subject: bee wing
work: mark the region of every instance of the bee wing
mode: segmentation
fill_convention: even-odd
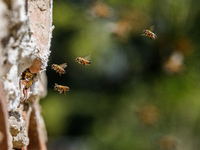
[[[155,27],[155,25],[151,25],[153,26],[150,26],[150,31],[153,31]]]
[[[92,59],[91,58],[91,55],[89,54],[85,56],[84,55],[83,59],[88,60]]]
[[[67,85],[67,91],[70,91],[70,89]]]
[[[144,34],[144,33],[140,35],[142,36],[147,36]]]
[[[67,67],[67,63],[62,63],[64,64],[58,65],[63,69],[65,69]]]

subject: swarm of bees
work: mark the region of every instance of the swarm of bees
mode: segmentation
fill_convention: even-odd
[[[92,10],[92,12],[96,14],[100,17],[104,17],[108,15],[106,14],[109,14],[109,10],[107,6],[102,3],[97,2],[94,6]],[[66,74],[65,68],[67,67],[67,63],[64,63],[59,65],[57,64],[52,64],[51,69],[55,70],[59,75],[60,76],[64,74]],[[88,60],[90,60],[90,55],[87,55],[83,57],[77,57],[75,58],[75,62],[76,62],[83,65],[84,66],[89,65],[92,63]],[[153,32],[154,26],[151,26],[150,29],[147,29],[143,30],[142,36],[146,36],[153,40],[157,39],[157,35],[154,33]],[[60,91],[58,92],[61,93],[65,94],[67,90],[68,92],[70,87],[62,85],[57,85],[59,84],[55,83],[54,90]],[[131,28],[130,24],[127,24],[127,22],[121,22],[124,26],[125,24],[125,28],[120,28],[119,32],[121,35],[121,32],[128,32],[132,29]],[[31,80],[28,79],[33,77],[26,77],[27,83],[27,87],[26,85],[27,89],[30,85]],[[129,30],[124,30],[124,29],[128,29]]]
[[[63,73],[64,74],[67,72],[64,70],[67,66],[67,63],[64,63],[59,65],[55,64],[52,64],[51,68],[57,72],[55,73],[59,73],[60,77]],[[76,57],[75,60],[77,62],[80,64],[83,64],[85,66],[91,64],[91,62],[89,60],[91,55],[87,55],[83,57]],[[70,90],[68,86],[59,85],[56,83],[55,82],[54,90],[60,91],[58,92],[61,93],[65,94],[67,90],[68,91]]]
[[[33,83],[35,82],[37,75],[37,73],[31,73],[29,69],[27,69],[22,73],[21,78],[21,80],[25,81],[25,88],[26,90],[30,88]],[[56,71],[59,75],[60,77],[62,74],[66,74],[65,68],[67,67],[67,63],[64,63],[59,65],[57,64],[52,64],[51,68]],[[92,64],[91,63],[89,60],[91,55],[87,55],[83,57],[76,57],[75,60],[76,62],[85,66],[88,65]],[[158,38],[156,34],[152,32],[154,27],[155,26],[151,26],[150,29],[150,30],[145,29],[144,31],[143,29],[143,34],[141,35],[151,38],[151,40]],[[65,94],[67,90],[68,91],[69,91],[69,87],[67,86],[59,85],[56,83],[55,82],[54,90],[56,90],[60,92],[61,93]]]
[[[61,75],[66,73],[65,68],[67,67],[67,63],[64,63],[59,65],[57,64],[52,64],[51,68],[57,72],[55,73],[59,73],[60,77]],[[90,60],[90,56],[92,55],[87,55],[83,57],[76,57],[75,60],[76,62],[85,66],[88,65],[89,65],[92,63],[88,60]],[[149,31],[148,29],[143,30],[143,34],[141,34],[141,35],[149,37],[152,40],[157,38],[157,35],[156,34],[152,32],[154,28],[154,26],[151,26]],[[69,87],[67,86],[59,85],[56,83],[55,82],[54,90],[56,90],[60,92],[61,93],[65,94],[67,90],[68,91],[69,91]],[[27,84],[27,88],[29,86],[28,82]]]

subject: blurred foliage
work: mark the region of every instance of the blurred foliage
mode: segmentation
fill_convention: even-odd
[[[144,0],[140,1],[118,0],[97,1],[89,0],[56,0],[53,6],[54,29],[51,50],[50,65],[54,63],[59,64],[67,62],[66,74],[60,77],[57,73],[49,68],[47,70],[49,93],[46,98],[41,101],[44,119],[47,127],[49,139],[49,149],[64,150],[127,150],[131,149],[146,150],[198,150],[200,146],[200,76],[200,47],[199,38],[200,32],[199,28],[200,22],[199,18],[200,12],[200,8],[195,0]],[[91,53],[91,65],[85,67],[79,64],[74,61],[75,57],[87,55]],[[149,37],[141,36],[143,29],[149,29],[152,25],[156,26],[153,32],[159,37],[155,40],[151,40]],[[71,90],[65,95],[53,90],[54,83],[69,86]]]

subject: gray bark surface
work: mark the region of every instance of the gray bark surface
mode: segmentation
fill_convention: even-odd
[[[0,28],[0,150],[20,149],[27,150],[35,149],[36,150],[45,150],[46,148],[47,136],[44,122],[40,112],[39,99],[47,94],[46,86],[46,76],[45,71],[47,66],[48,58],[50,54],[50,45],[53,27],[52,24],[52,0],[0,0],[0,21],[1,19]]]

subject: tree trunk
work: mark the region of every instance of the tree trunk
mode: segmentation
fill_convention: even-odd
[[[0,0],[0,21],[1,19],[0,28],[0,150],[20,149],[27,150],[46,150],[46,143],[47,139],[45,126],[40,112],[39,99],[46,95],[46,79],[45,70],[47,66],[52,32],[53,29],[52,24],[52,0]]]

